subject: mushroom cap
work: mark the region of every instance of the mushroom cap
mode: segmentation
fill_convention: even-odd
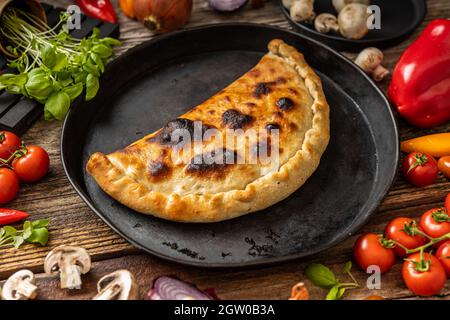
[[[101,278],[97,284],[97,288],[98,294],[94,299],[99,300],[134,300],[138,299],[139,292],[137,283],[132,273],[127,270],[122,269],[111,273]]]
[[[368,11],[368,6],[361,4],[357,3],[353,3],[345,6],[340,12],[338,16],[338,22],[340,29],[341,34],[345,37],[351,39],[359,39],[363,38],[367,34],[369,30],[367,25],[367,21],[370,15]]]
[[[290,13],[291,17],[294,21],[301,22],[312,22],[314,19],[316,15],[314,11],[314,0],[296,0],[293,4],[290,9]]]
[[[3,300],[21,300],[34,299],[37,294],[35,285],[35,277],[32,271],[23,269],[17,272],[10,276],[5,283],[1,292],[1,296]],[[30,296],[24,296],[16,289],[20,286],[25,284],[29,286],[31,290],[30,291]]]
[[[62,245],[55,248],[48,253],[45,259],[44,264],[44,269],[46,274],[51,275],[57,274],[59,272],[61,265],[76,265],[80,268],[80,272],[83,274],[87,273],[91,267],[91,259],[89,255],[85,249],[80,247],[66,245]]]
[[[369,6],[371,1],[369,0],[332,0],[332,2],[333,6],[338,13],[347,5],[353,3],[357,3],[364,4],[368,6]]]
[[[298,0],[282,0],[282,3],[285,8],[290,9],[294,3],[295,2]]]
[[[337,17],[332,14],[328,13],[322,13],[317,16],[314,22],[315,28],[317,31],[323,33],[327,33],[331,31],[331,30],[335,31],[339,31],[339,26],[337,21]]]
[[[360,52],[357,57],[355,61],[355,63],[367,72],[371,72],[383,62],[384,56],[383,52],[377,48],[373,47],[369,47]]]

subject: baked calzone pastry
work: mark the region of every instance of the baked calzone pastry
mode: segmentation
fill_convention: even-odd
[[[329,107],[325,98],[320,78],[305,61],[303,55],[294,48],[277,39],[269,43],[269,51],[254,68],[230,85],[195,108],[168,123],[161,129],[120,150],[107,155],[98,152],[92,155],[87,164],[87,170],[105,192],[123,204],[139,212],[174,221],[202,223],[215,222],[233,218],[266,208],[284,199],[303,185],[316,169],[329,141]]]

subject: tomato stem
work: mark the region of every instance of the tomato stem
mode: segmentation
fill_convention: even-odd
[[[426,164],[428,161],[428,159],[426,155],[424,154],[416,154],[414,157],[415,161],[408,169],[407,174],[409,174],[411,170],[412,170],[418,166],[422,166]]]

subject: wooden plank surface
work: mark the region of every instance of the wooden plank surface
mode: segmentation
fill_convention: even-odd
[[[19,198],[8,206],[31,212],[33,218],[51,218],[50,232],[51,239],[47,247],[25,245],[19,249],[1,249],[0,254],[0,279],[5,279],[14,271],[23,268],[28,268],[38,273],[42,272],[43,259],[50,249],[61,244],[69,244],[81,246],[87,249],[95,262],[92,271],[84,277],[84,286],[82,290],[71,292],[58,289],[58,281],[43,274],[37,275],[40,288],[39,299],[88,299],[95,294],[95,283],[102,275],[120,268],[127,268],[134,272],[138,279],[142,294],[148,290],[154,277],[162,275],[176,275],[203,288],[214,287],[223,299],[287,299],[291,288],[296,282],[305,280],[303,270],[308,263],[315,261],[323,263],[338,271],[345,262],[351,259],[356,234],[334,248],[309,259],[299,260],[272,267],[241,270],[208,270],[178,265],[144,254],[123,240],[92,213],[71,187],[63,171],[59,150],[61,123],[40,120],[22,137],[27,143],[40,145],[48,150],[51,158],[51,171],[43,181],[33,185],[22,185]],[[388,220],[398,216],[418,217],[427,209],[442,205],[443,199],[450,190],[450,183],[441,175],[435,185],[420,189],[409,186],[400,175],[377,212],[361,232],[381,232]],[[187,27],[219,22],[240,21],[264,23],[290,29],[276,1],[270,1],[261,9],[251,9],[247,7],[233,14],[221,14],[211,11],[204,0],[196,0],[193,14]],[[355,290],[346,297],[352,299],[359,299],[371,294],[377,294],[394,299],[413,298],[412,293],[408,291],[402,282],[399,271],[401,265],[397,264],[392,271],[382,277],[382,289],[372,293],[367,289]],[[118,54],[154,36],[141,25],[119,14],[121,26],[121,39],[125,45],[119,49]],[[426,20],[412,38],[416,37],[428,21],[440,17],[450,17],[450,2],[446,0],[429,0]],[[415,129],[399,119],[401,139],[432,132],[450,131],[450,124],[427,131]],[[385,51],[385,66],[391,71],[400,55],[410,42],[410,40]],[[314,298],[324,298],[324,291],[315,288],[307,282]],[[72,1],[47,0],[46,2],[64,7]],[[354,271],[358,280],[363,285],[367,276],[361,271]],[[450,299],[450,287],[448,283],[441,298]],[[389,78],[380,85],[386,91]]]

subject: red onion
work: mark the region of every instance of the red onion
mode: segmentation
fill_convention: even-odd
[[[219,11],[231,12],[236,10],[243,6],[247,1],[248,0],[209,0],[209,3],[212,8]]]
[[[153,284],[153,288],[148,292],[147,297],[148,300],[215,300],[208,294],[198,289],[193,285],[171,277],[163,276],[156,279]]]

